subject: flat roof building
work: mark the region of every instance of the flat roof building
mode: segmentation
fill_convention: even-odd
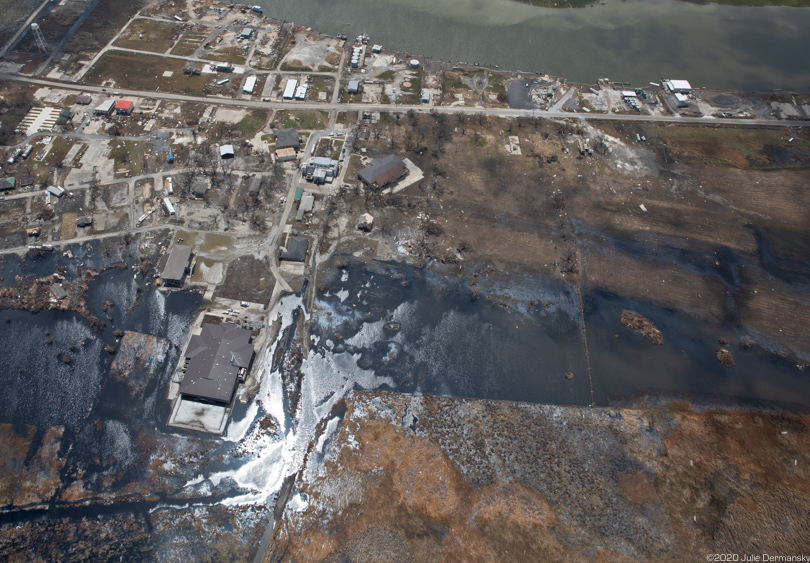
[[[60,198],[64,195],[65,191],[64,188],[57,186],[49,186],[46,188],[46,192],[51,195],[55,197]]]
[[[678,93],[687,94],[691,92],[692,88],[689,82],[685,80],[666,80],[663,85],[673,93]]]
[[[92,102],[92,98],[90,95],[86,94],[82,94],[77,97],[76,102],[77,104],[84,105],[88,105]]]
[[[677,106],[678,107],[688,107],[690,104],[688,97],[680,93],[675,93],[674,96]]]
[[[288,79],[283,94],[283,99],[292,99],[294,98],[298,82],[296,79]]]
[[[107,99],[100,104],[94,108],[93,113],[96,115],[110,115],[114,108],[116,103],[114,99]]]
[[[250,331],[238,327],[232,323],[204,324],[200,334],[191,336],[185,355],[185,374],[179,390],[181,394],[193,399],[222,404],[229,404],[232,400],[238,381],[244,379],[253,359],[254,352]]]
[[[257,76],[249,76],[245,81],[243,88],[243,92],[248,94],[252,94],[256,84],[257,80]]]
[[[289,236],[287,243],[287,247],[286,251],[282,252],[280,258],[283,260],[298,262],[305,262],[308,248],[308,238],[304,237]]]
[[[298,134],[296,129],[292,128],[285,129],[280,129],[274,130],[276,149],[293,148],[297,149],[300,143]]]
[[[297,159],[297,154],[295,149],[291,147],[280,149],[276,149],[276,157],[277,161],[282,162],[293,161]]]
[[[76,226],[80,228],[82,228],[87,227],[92,225],[93,221],[92,217],[84,216],[82,217],[78,217],[76,221]]]
[[[122,115],[130,115],[134,108],[134,102],[127,100],[121,100],[115,104],[115,109],[117,114]]]
[[[191,254],[192,248],[189,246],[175,244],[169,256],[166,264],[161,275],[161,279],[164,286],[170,286],[181,287],[188,272],[191,261]]]
[[[339,161],[324,157],[311,157],[301,166],[302,172],[308,180],[322,183],[325,182],[331,183],[334,178],[338,176]]]
[[[365,168],[359,172],[359,176],[362,181],[371,187],[381,188],[397,181],[408,174],[408,169],[404,162],[393,154],[383,158],[374,160]]]
[[[311,194],[307,194],[302,197],[297,213],[296,218],[298,222],[302,221],[305,213],[311,213],[313,209],[314,205],[314,196]]]

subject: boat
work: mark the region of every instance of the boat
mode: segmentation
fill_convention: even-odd
[[[253,12],[260,14],[263,14],[263,10],[261,7],[261,6],[256,5],[251,8]]]

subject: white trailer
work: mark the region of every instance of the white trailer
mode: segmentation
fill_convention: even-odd
[[[173,206],[168,197],[164,197],[163,200],[165,209],[170,216],[175,215],[175,210]]]
[[[173,195],[173,182],[171,177],[166,177],[166,191],[168,195]]]

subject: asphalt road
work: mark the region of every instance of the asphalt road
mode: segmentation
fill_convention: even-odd
[[[533,110],[439,106],[433,107],[385,105],[381,104],[350,104],[307,102],[272,102],[250,101],[214,96],[193,96],[181,94],[122,89],[116,88],[116,92],[123,96],[135,96],[174,101],[254,108],[298,110],[345,111],[397,111],[404,112],[412,109],[421,112],[435,111],[440,113],[455,114],[459,113],[475,115],[480,114],[502,117],[540,117],[544,118],[616,121],[632,121],[666,123],[686,123],[719,124],[772,127],[777,126],[787,127],[806,126],[810,125],[809,120],[794,120],[788,121],[758,118],[754,119],[745,119],[706,117],[659,116],[624,114],[574,114],[570,112]],[[0,73],[0,80],[21,82],[60,89],[99,93],[108,91],[100,86],[90,86],[32,77],[11,73]]]

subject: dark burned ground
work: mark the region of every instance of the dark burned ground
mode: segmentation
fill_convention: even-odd
[[[223,283],[218,286],[213,297],[263,303],[269,302],[275,282],[273,275],[264,263],[252,256],[244,256],[232,261],[228,265]],[[262,277],[265,281],[262,286]]]
[[[408,397],[378,392],[359,392],[347,400],[347,415],[326,449],[325,463],[307,470],[318,473],[295,487],[308,498],[308,506],[300,513],[287,509],[275,553],[279,561],[585,561],[702,560],[708,552],[802,554],[810,548],[810,524],[806,517],[810,499],[809,417],[715,409],[694,412],[687,404],[675,403],[650,409],[586,409],[432,397]]]
[[[395,152],[409,158],[424,170],[426,179],[400,193],[388,196],[347,190],[339,200],[325,243],[353,234],[356,218],[366,210],[375,216],[375,230],[370,236],[392,247],[392,240],[408,237],[414,248],[410,260],[471,280],[488,271],[507,278],[510,271],[560,278],[578,287],[583,298],[598,291],[677,311],[702,322],[731,326],[738,334],[752,338],[764,349],[784,356],[801,367],[810,357],[810,296],[806,256],[810,246],[810,131],[735,127],[681,127],[617,122],[593,127],[584,122],[558,123],[540,120],[499,120],[476,116],[426,116],[385,117],[372,127],[371,141],[357,142],[373,157]],[[509,156],[503,148],[510,134],[520,137],[522,156]],[[588,138],[594,148],[594,156],[579,156],[576,142]],[[635,142],[636,133],[646,135],[647,143]],[[429,220],[417,219],[419,213],[428,214]]]

